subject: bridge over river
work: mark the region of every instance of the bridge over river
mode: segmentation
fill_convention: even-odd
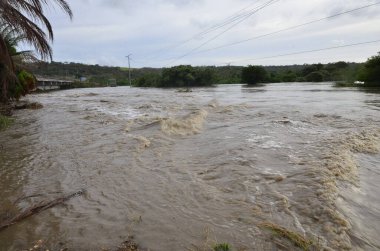
[[[63,86],[67,86],[73,84],[74,81],[70,80],[64,80],[45,78],[41,77],[37,77],[37,89],[40,90],[50,90],[59,89]]]

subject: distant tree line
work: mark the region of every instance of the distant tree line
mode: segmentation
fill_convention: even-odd
[[[29,67],[35,75],[40,76],[51,78],[67,79],[77,81],[76,85],[81,87],[102,86],[107,86],[111,79],[115,79],[118,85],[129,85],[128,74],[128,70],[124,68],[116,67],[112,67],[96,65],[88,65],[79,63],[69,62],[71,63],[53,62],[47,63],[46,62],[30,64]],[[135,76],[141,76],[140,72],[138,72],[139,75],[132,74]],[[143,72],[150,72],[147,70]]]
[[[211,67],[211,66],[202,67],[180,66],[164,69],[160,72],[144,74],[133,82],[134,86],[147,87],[177,87],[206,86],[214,84],[222,84],[245,83],[250,84],[265,83],[288,82],[312,82],[335,81],[343,81],[348,82],[357,80],[364,64],[340,62],[336,63],[303,65],[283,66],[249,66],[245,67],[235,66]]]
[[[373,85],[380,86],[380,53],[379,51],[378,55],[372,57],[367,60],[360,72],[359,76],[359,80],[363,81],[369,85]]]
[[[372,57],[365,63],[351,63],[340,61],[340,62],[325,64],[314,64],[279,66],[223,66],[219,67],[213,66],[209,66],[193,67],[189,65],[182,65],[169,68],[149,68],[131,69],[132,73],[132,85],[140,87],[182,87],[207,86],[215,84],[224,84],[245,83],[249,84],[264,83],[291,82],[313,82],[332,81],[347,82],[352,83],[357,80],[361,80],[367,83],[374,83],[375,85],[380,82],[379,77],[380,54]],[[129,85],[128,74],[128,69],[126,68],[101,66],[97,65],[88,65],[76,63],[66,63],[53,62],[45,63],[33,64],[29,67],[34,74],[46,77],[69,78],[73,80],[77,80],[76,87],[82,87],[105,86],[109,83],[110,79],[115,79],[118,85]],[[86,81],[82,82],[79,81],[85,77]]]
[[[211,68],[207,67],[193,67],[189,65],[181,65],[177,66],[163,69],[161,74],[147,74],[140,77],[135,80],[134,83],[135,86],[144,87],[183,87],[181,88],[195,87],[210,86],[216,83],[215,72]]]
[[[341,61],[336,63],[322,64],[300,65],[273,67],[254,66],[250,65],[242,69],[242,82],[247,84],[266,83],[289,82],[312,82],[335,81],[344,81],[348,82],[357,80],[363,64],[353,63],[348,63]]]

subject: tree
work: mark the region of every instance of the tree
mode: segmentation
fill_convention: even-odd
[[[306,80],[309,82],[322,82],[324,79],[323,74],[319,71],[314,71],[316,72],[312,72],[306,76]]]
[[[44,13],[44,8],[54,2],[67,14],[72,18],[72,12],[69,6],[65,0],[56,0],[52,1],[40,0],[0,0],[0,21],[1,29],[9,29],[22,38],[22,41],[32,46],[43,59],[52,59],[52,50],[49,43],[53,40],[53,30],[51,25]],[[6,102],[9,98],[8,88],[10,84],[18,82],[15,72],[15,68],[14,61],[12,57],[12,51],[7,42],[4,34],[0,34],[0,73],[1,101]],[[48,32],[44,33],[44,28]]]
[[[266,82],[267,78],[268,80],[268,76],[267,72],[264,67],[260,66],[255,66],[249,65],[248,67],[244,67],[242,70],[241,79],[243,83],[252,84],[256,84],[262,82]]]
[[[29,72],[25,70],[20,70],[17,74],[18,81],[17,82],[9,91],[10,91],[12,97],[14,97],[17,101],[21,96],[25,96],[27,94],[36,87],[36,81],[37,83],[35,76]]]
[[[196,86],[209,86],[213,84],[216,80],[215,72],[213,69],[209,68],[197,68],[196,71],[195,80]]]
[[[161,87],[188,87],[192,85],[193,85],[195,78],[195,69],[189,65],[180,65],[174,67],[168,68],[163,70],[162,74],[161,83],[160,82]]]
[[[377,55],[369,58],[364,65],[364,68],[363,68],[361,73],[360,74],[359,79],[363,81],[367,84],[375,84],[380,85],[380,51]]]
[[[324,66],[320,63],[317,64],[307,65],[305,65],[305,66],[302,70],[301,72],[304,77],[305,77],[311,73],[313,72],[317,72],[323,69]]]
[[[147,73],[143,75],[134,80],[133,84],[134,86],[143,87],[158,87],[160,83],[160,76],[159,74],[151,73]]]
[[[296,73],[290,70],[288,70],[282,77],[282,82],[295,82],[297,78],[297,77]]]
[[[189,65],[181,65],[179,66],[172,67],[163,70],[159,87],[182,87],[205,86],[209,86],[213,84],[214,80],[213,70],[201,67],[193,67]]]
[[[25,70],[25,63],[32,63],[38,61],[33,52],[31,51],[17,51],[17,46],[19,42],[23,41],[23,37],[19,35],[16,31],[7,27],[3,27],[5,28],[0,29],[0,33],[2,36],[6,44],[9,56],[12,62],[13,71],[10,71],[12,77],[8,79],[8,88],[7,92],[8,96],[17,100],[21,97],[25,95],[35,88],[36,78],[32,74]]]
[[[347,76],[350,69],[349,68],[349,64],[343,61],[341,61],[334,63],[330,63],[325,66],[325,70],[327,71],[329,76],[325,76],[325,80],[331,81],[332,80],[338,81],[342,81],[348,78],[348,76]]]

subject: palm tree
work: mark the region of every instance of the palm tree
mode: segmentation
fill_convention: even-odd
[[[18,44],[24,40],[24,37],[18,34],[16,30],[9,27],[0,28],[0,33],[2,37],[5,42],[10,57],[13,64],[13,71],[9,71],[10,75],[8,78],[8,89],[7,93],[13,98],[17,100],[22,96],[28,94],[31,90],[35,89],[36,79],[33,75],[26,70],[27,66],[25,63],[32,63],[39,62],[33,51],[28,50],[24,51],[17,51]]]
[[[39,61],[34,52],[34,51],[30,50],[20,51],[17,50],[18,45],[25,40],[25,37],[18,33],[17,30],[13,29],[12,28],[8,26],[3,26],[5,27],[0,27],[0,35],[4,41],[8,50],[9,55],[12,59],[14,66],[16,70],[25,67],[24,63],[28,63],[33,62],[35,63]]]
[[[14,31],[14,33],[21,37],[23,41],[31,45],[41,57],[43,59],[52,59],[52,50],[49,42],[53,41],[53,30],[51,25],[44,13],[44,8],[54,1],[71,19],[72,17],[72,12],[69,6],[65,0],[0,0],[0,28]],[[10,84],[16,80],[14,72],[15,68],[11,53],[4,34],[0,34],[0,75],[1,97],[2,101],[6,101],[9,99],[8,94],[8,88]]]

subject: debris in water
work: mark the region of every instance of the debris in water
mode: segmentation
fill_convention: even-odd
[[[286,176],[279,174],[263,174],[263,177],[268,180],[274,180],[275,182],[279,182],[283,181],[286,177]]]
[[[142,136],[138,136],[134,139],[137,139],[140,143],[140,147],[143,148],[147,148],[151,145],[151,141],[146,138]]]
[[[43,105],[37,102],[31,102],[33,103],[25,102],[19,102],[14,105],[14,108],[17,110],[26,109],[30,109],[35,110],[44,108],[43,107]]]
[[[135,243],[134,238],[133,236],[129,236],[127,241],[123,242],[122,245],[115,251],[143,251],[139,248],[138,244]]]
[[[291,124],[292,122],[288,119],[285,119],[281,120],[275,121],[276,123],[287,124]]]
[[[180,88],[182,89],[178,89],[177,92],[180,93],[185,93],[192,92],[192,89],[188,88]]]
[[[93,92],[86,94],[82,95],[85,96],[90,97],[94,96],[98,96],[100,94],[92,93]]]
[[[38,109],[42,109],[43,107],[43,105],[37,102],[32,102],[34,103],[30,103],[27,108],[30,109],[36,110]]]
[[[258,226],[267,229],[271,231],[275,234],[281,237],[286,239],[291,242],[296,246],[299,247],[304,250],[310,250],[311,247],[315,245],[313,241],[308,239],[294,231],[291,231],[285,228],[270,222],[264,222]]]
[[[215,108],[219,106],[218,102],[216,100],[212,100],[208,105],[210,107]]]
[[[138,109],[151,109],[155,107],[151,104],[143,104],[145,105],[141,105],[136,108]]]
[[[58,198],[51,201],[43,201],[35,205],[28,208],[22,212],[10,219],[2,223],[0,223],[0,231],[1,231],[25,219],[42,211],[46,210],[55,206],[61,204],[74,197],[84,194],[84,190],[80,190],[80,191],[70,194],[70,195]]]

